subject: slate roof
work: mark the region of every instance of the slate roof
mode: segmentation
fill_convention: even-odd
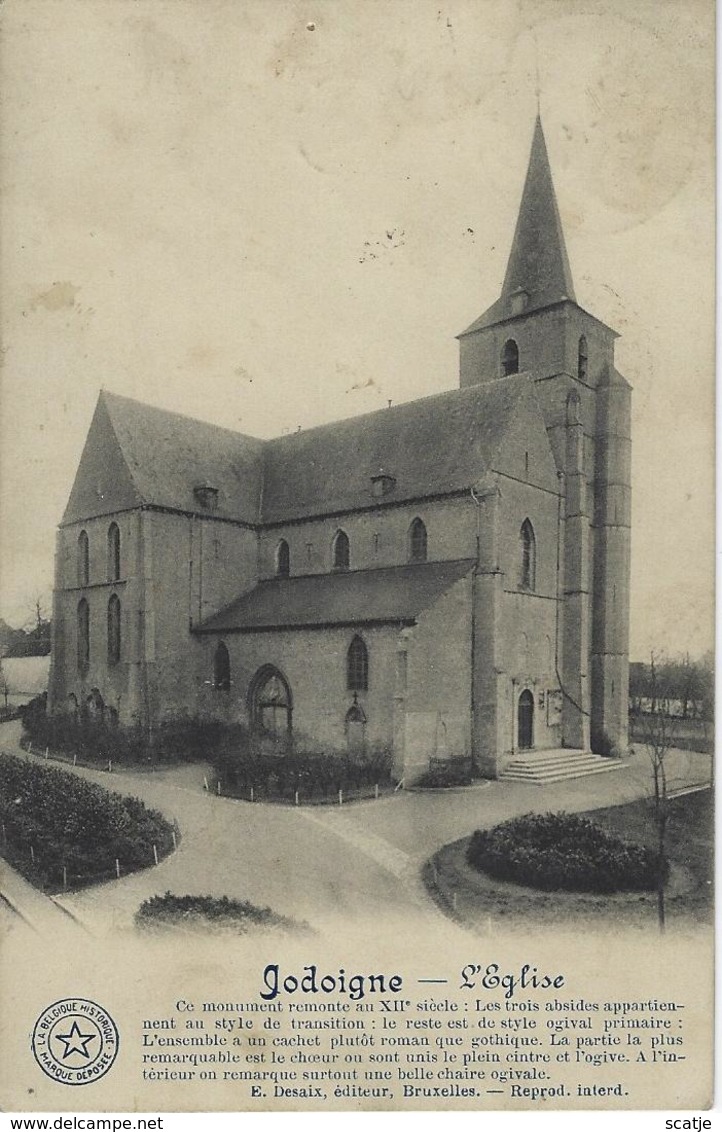
[[[386,568],[263,580],[223,610],[208,619],[194,630],[199,633],[248,632],[287,628],[297,629],[336,625],[373,624],[412,624],[421,612],[435,603],[448,589],[472,570],[475,562],[466,559]]]
[[[219,489],[215,516],[257,524],[275,523],[465,490],[479,482],[491,467],[522,398],[534,395],[531,379],[523,373],[461,389],[457,389],[275,439],[264,441],[103,391],[89,439],[89,459],[101,459],[109,444],[116,441],[122,461],[114,475],[117,481],[127,465],[131,484],[126,497],[129,506],[150,505],[188,512],[204,513],[193,488],[205,482]],[[95,470],[83,474],[82,461],[63,523],[86,519],[95,500]],[[382,471],[394,479],[391,491],[380,499],[374,496],[372,478]],[[96,422],[99,432],[91,441]],[[110,498],[103,506],[112,509]]]
[[[522,374],[461,388],[269,441],[264,448],[263,523],[271,523],[369,506],[376,502],[397,502],[470,488],[490,469],[521,398],[532,391],[530,378]],[[383,471],[396,481],[391,492],[381,500],[374,500],[371,478]]]
[[[511,250],[500,298],[463,333],[461,337],[513,316],[512,295],[519,289],[526,291],[528,296],[526,311],[548,306],[565,299],[576,302],[573,282],[541,121],[537,115],[527,174]]]
[[[195,512],[200,509],[193,490],[198,484],[209,483],[218,489],[217,516],[258,523],[261,492],[261,456],[263,441],[243,434],[104,391],[101,395],[137,492],[143,503]]]

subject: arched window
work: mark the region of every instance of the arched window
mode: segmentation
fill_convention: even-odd
[[[535,590],[536,563],[536,544],[534,532],[531,522],[527,518],[521,526],[520,535],[520,587],[524,589]]]
[[[333,570],[345,570],[349,569],[350,561],[350,548],[348,536],[343,530],[339,530],[336,534],[333,541]]]
[[[223,642],[219,642],[214,655],[214,668],[213,685],[216,690],[223,691],[229,691],[231,684],[230,659],[227,648]]]
[[[514,339],[508,339],[505,343],[502,352],[502,370],[504,375],[509,375],[519,373],[519,351],[517,343]]]
[[[409,560],[412,562],[426,562],[427,558],[427,531],[424,522],[418,517],[413,520],[409,530]]]
[[[288,543],[285,539],[281,539],[276,550],[276,575],[280,577],[288,577],[290,573],[290,552]]]
[[[119,663],[121,655],[121,604],[117,595],[112,594],[108,602],[107,619],[107,635],[108,665],[114,665]]]
[[[249,706],[254,729],[262,734],[280,740],[290,739],[292,728],[292,696],[290,688],[283,674],[272,666],[267,665],[258,670],[251,684],[249,694]]]
[[[118,581],[121,576],[120,549],[120,532],[117,525],[114,521],[108,529],[107,540],[107,580],[110,582]]]
[[[83,586],[89,584],[89,544],[87,532],[83,529],[78,536],[77,553],[77,575],[78,585]]]
[[[586,338],[583,334],[579,339],[578,348],[578,378],[583,381],[587,379],[588,361],[588,351]]]
[[[78,604],[77,613],[77,662],[78,670],[82,673],[87,672],[89,666],[90,652],[89,627],[89,609],[87,601],[83,598]]]
[[[354,636],[347,653],[347,687],[350,692],[368,691],[368,676],[369,670],[368,653],[365,643],[359,636]]]

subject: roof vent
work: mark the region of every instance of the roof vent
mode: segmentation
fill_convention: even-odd
[[[395,488],[396,481],[394,477],[382,469],[376,475],[371,476],[372,493],[375,498],[379,498],[389,494]]]
[[[217,509],[219,492],[218,488],[211,484],[205,482],[194,486],[193,493],[196,500],[203,508],[209,511],[214,511]]]

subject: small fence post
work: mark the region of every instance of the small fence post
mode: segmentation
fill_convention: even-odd
[[[31,843],[30,847],[30,851],[31,861],[34,866],[35,863],[35,854],[33,845]]]
[[[379,787],[378,783],[375,784],[374,793],[375,799],[378,800],[379,796]]]
[[[299,793],[297,789],[295,792],[295,805],[298,806],[299,804]]]
[[[3,842],[6,846],[7,844],[7,836],[6,827],[4,822],[2,822],[2,832]]]
[[[28,749],[27,747],[28,753],[32,753],[32,742],[31,740],[28,744]]]
[[[63,887],[66,892],[67,890],[67,868],[64,864],[63,869]]]
[[[112,760],[108,758],[108,773],[112,773]]]
[[[174,850],[177,849],[177,838],[175,829],[172,829],[171,832],[173,847]]]
[[[44,758],[47,760],[49,756],[49,749],[46,745]]]
[[[458,901],[458,895],[455,889],[452,894],[452,908],[455,913],[457,911]]]
[[[217,795],[221,795],[221,782],[219,778],[217,781]]]
[[[116,858],[115,863],[116,871],[116,875],[119,880],[120,878],[120,864],[119,859]]]
[[[203,781],[204,785],[204,790],[207,792],[209,790],[209,786],[207,776],[204,775]]]
[[[250,790],[250,801],[254,803],[254,789],[253,785],[251,785]]]
[[[338,795],[338,804],[341,805],[343,804],[343,790],[339,788]]]
[[[77,763],[77,753],[74,753],[73,756],[73,766],[75,767]]]
[[[157,847],[157,846],[154,842],[153,847],[154,864],[157,866],[159,862]]]

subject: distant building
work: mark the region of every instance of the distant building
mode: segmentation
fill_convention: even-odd
[[[541,124],[537,119],[518,220],[501,296],[460,338],[460,389],[266,442],[102,392],[58,536],[50,705],[53,712],[88,710],[146,726],[181,715],[243,721],[260,731],[304,736],[319,747],[354,748],[380,743],[393,749],[397,771],[411,780],[434,759],[471,756],[479,773],[496,777],[520,750],[568,748],[610,753],[627,745],[630,470],[630,386],[614,369],[614,332],[577,304]]]

